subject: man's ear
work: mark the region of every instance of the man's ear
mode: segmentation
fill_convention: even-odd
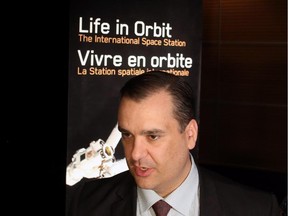
[[[192,119],[188,124],[186,127],[185,131],[187,136],[188,142],[188,147],[190,150],[194,148],[195,147],[198,135],[198,125],[196,120],[194,119]]]

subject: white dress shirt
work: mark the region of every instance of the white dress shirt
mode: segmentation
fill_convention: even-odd
[[[199,177],[197,167],[195,163],[192,154],[191,156],[192,165],[188,176],[180,186],[164,199],[157,194],[157,193],[152,190],[142,189],[138,187],[137,190],[137,216],[156,216],[152,208],[153,204],[160,199],[164,200],[172,207],[169,212],[167,216],[199,216]]]

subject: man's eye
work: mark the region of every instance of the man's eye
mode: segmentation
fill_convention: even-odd
[[[156,140],[160,137],[157,135],[149,135],[150,139],[152,140]]]
[[[131,137],[131,134],[123,132],[122,133],[122,138],[127,138]]]

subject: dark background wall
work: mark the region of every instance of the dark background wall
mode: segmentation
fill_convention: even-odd
[[[218,171],[239,181],[258,187],[275,192],[280,200],[287,194],[287,0],[203,0],[203,31],[200,129],[198,162],[203,165]],[[5,43],[4,49],[1,94],[2,101],[1,122],[2,127],[1,140],[3,156],[10,156],[5,161],[2,172],[4,185],[11,185],[4,196],[6,202],[15,203],[15,198],[10,194],[15,194],[18,200],[34,199],[28,201],[27,210],[39,215],[39,208],[52,215],[60,211],[60,215],[64,215],[65,207],[65,185],[67,129],[68,44],[69,34],[68,24],[69,20],[69,0],[65,3],[50,1],[39,4],[26,2],[11,2],[11,9],[6,5],[4,10],[12,12],[7,14],[3,23]],[[24,207],[12,210],[23,213]],[[10,205],[3,205],[7,210],[11,211]],[[7,161],[13,164],[7,167]]]
[[[245,183],[275,192],[280,200],[287,194],[287,0],[203,0],[203,38],[201,84],[200,127],[199,163],[216,170]]]

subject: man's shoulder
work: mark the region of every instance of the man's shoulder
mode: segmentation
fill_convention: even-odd
[[[125,171],[125,172],[120,173],[112,177],[104,178],[100,179],[90,178],[92,179],[84,178],[79,182],[72,186],[66,186],[66,196],[69,197],[73,196],[76,194],[80,195],[79,194],[83,195],[87,194],[91,194],[94,192],[98,193],[96,194],[103,193],[109,193],[112,191],[117,191],[117,190],[125,192],[126,191],[132,190],[135,184],[134,180],[132,176],[129,171]]]
[[[87,187],[89,189],[101,187],[101,188],[110,187],[116,187],[120,185],[129,183],[133,184],[134,181],[132,176],[129,171],[125,171],[125,172],[120,173],[111,177],[103,178],[84,178],[73,186],[67,186],[68,190],[69,188],[71,189],[82,188],[82,189]]]
[[[240,183],[225,176],[216,172],[203,168],[199,168],[200,186],[200,198],[202,195],[205,199],[203,200],[217,200],[219,203],[219,205],[224,207],[226,212],[232,213],[235,212],[244,212],[248,215],[258,215],[264,212],[266,212],[262,215],[271,215],[265,213],[274,212],[278,212],[278,203],[274,194],[251,186]]]
[[[205,184],[212,185],[220,189],[221,187],[221,191],[228,191],[231,195],[231,192],[246,193],[253,194],[257,195],[258,194],[262,196],[263,195],[271,194],[266,191],[264,191],[255,187],[251,186],[238,182],[238,181],[225,176],[224,175],[214,171],[201,167],[199,170],[200,180],[200,184],[205,182]]]
[[[125,171],[112,177],[99,179],[81,179],[81,181],[72,186],[67,186],[66,193],[66,209],[67,215],[92,215],[91,211],[92,212],[97,212],[97,215],[111,215],[107,213],[111,211],[111,206],[119,202],[123,203],[123,205],[133,206],[134,205],[133,201],[136,196],[136,185],[132,176],[129,171]]]

